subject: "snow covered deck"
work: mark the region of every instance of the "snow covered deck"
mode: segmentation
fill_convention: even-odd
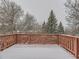
[[[13,47],[8,48],[1,52],[0,53],[0,59],[77,59],[75,57],[63,48],[57,45],[34,45],[36,44],[32,45],[27,45],[17,44],[15,45],[11,46]]]

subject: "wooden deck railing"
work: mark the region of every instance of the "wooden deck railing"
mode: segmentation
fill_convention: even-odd
[[[76,57],[79,58],[79,37],[75,36],[65,35],[60,35],[46,34],[13,34],[11,35],[6,35],[0,36],[0,50],[3,50],[7,48],[7,47],[11,47],[10,46],[18,43],[19,44],[57,44],[61,46],[70,52]]]
[[[11,34],[13,35],[4,35],[0,36],[0,50],[3,50],[15,44],[16,44],[16,34]]]
[[[59,35],[59,42],[60,46],[64,47],[65,49],[72,53],[75,57],[79,57],[78,54],[78,42],[79,38],[75,36],[65,35]]]
[[[21,43],[30,44],[58,44],[58,40],[57,35],[53,35],[43,34],[18,34],[17,37],[17,43]]]

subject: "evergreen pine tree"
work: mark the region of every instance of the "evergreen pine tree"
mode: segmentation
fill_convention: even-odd
[[[64,34],[64,28],[62,24],[62,22],[60,22],[58,28],[58,33],[60,34]]]
[[[42,32],[46,32],[46,24],[44,20],[44,23],[42,25]]]
[[[50,15],[48,19],[47,26],[47,32],[50,34],[55,34],[56,33],[57,25],[57,21],[55,16],[53,12],[53,10],[51,10]]]

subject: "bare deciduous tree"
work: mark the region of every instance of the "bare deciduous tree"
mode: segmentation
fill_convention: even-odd
[[[22,17],[23,12],[20,6],[18,5],[14,2],[7,0],[1,0],[0,11],[0,21],[2,25],[1,29],[2,28],[7,27],[6,29],[3,29],[7,31],[5,32],[11,32],[16,31],[16,28],[15,27],[18,20],[19,18],[20,20],[21,15]],[[3,26],[4,24],[5,26]],[[8,25],[6,25],[6,24],[7,24]],[[3,31],[3,30],[2,29],[2,31]]]
[[[68,13],[67,17],[66,15],[66,21],[67,19],[68,23],[72,29],[72,34],[76,34],[77,30],[78,31],[77,27],[79,24],[79,4],[78,0],[73,0],[75,1],[71,0],[67,0],[67,3],[66,1],[65,5],[67,9],[66,8],[66,13]]]
[[[35,18],[33,18],[35,17],[30,14],[28,12],[24,17],[24,18],[19,25],[20,27],[20,31],[23,32],[34,32],[34,31],[37,26],[36,25],[38,24]]]

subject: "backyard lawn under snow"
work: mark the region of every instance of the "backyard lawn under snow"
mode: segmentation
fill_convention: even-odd
[[[5,51],[0,52],[0,59],[75,59],[75,57],[68,52],[66,50],[62,48],[57,45],[24,45],[20,44],[22,45],[17,44],[9,48],[4,50]]]

